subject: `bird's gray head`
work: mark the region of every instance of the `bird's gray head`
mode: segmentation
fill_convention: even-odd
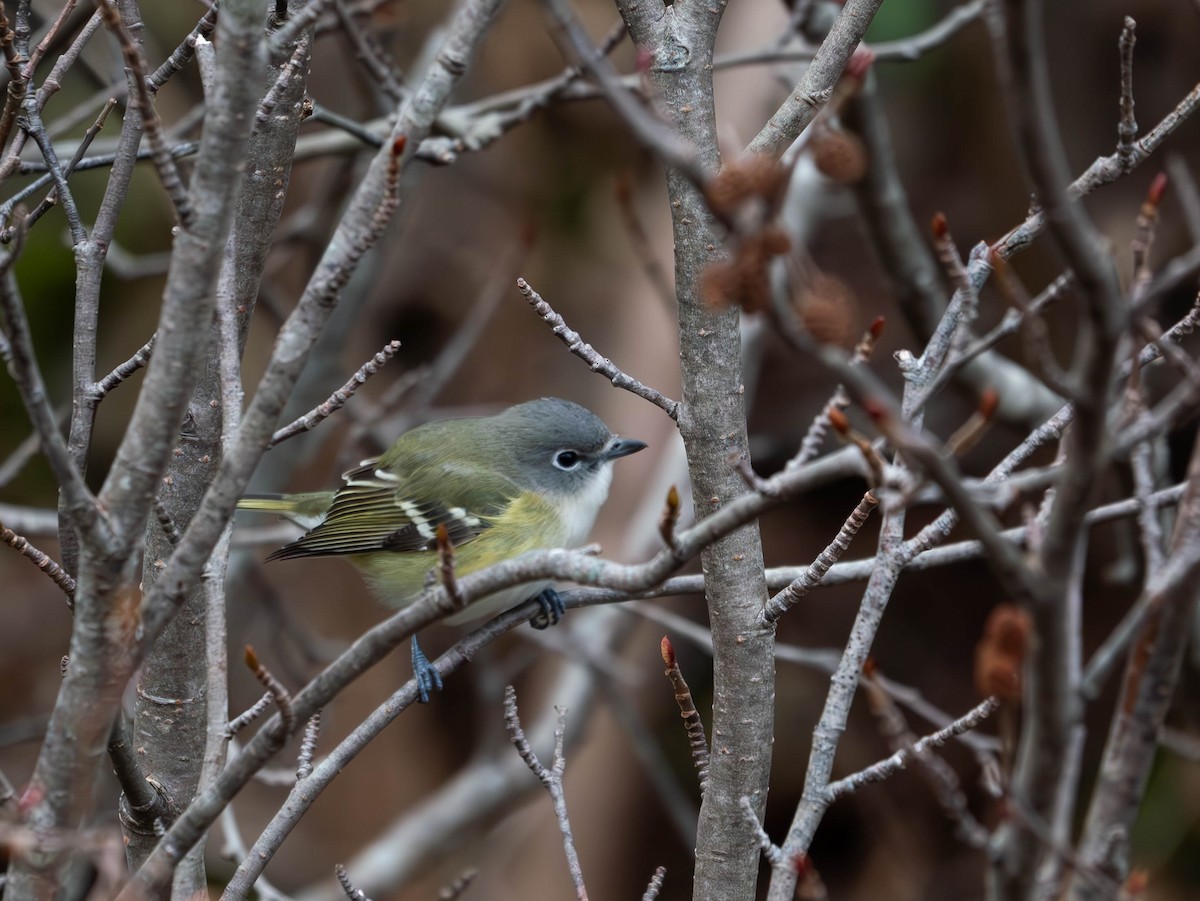
[[[503,435],[514,473],[519,473],[518,480],[539,493],[566,496],[578,495],[600,479],[606,495],[613,460],[636,452],[647,446],[641,441],[617,438],[595,414],[580,405],[557,398],[543,398],[514,406],[492,419],[498,435]]]

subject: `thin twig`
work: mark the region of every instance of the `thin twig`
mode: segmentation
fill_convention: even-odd
[[[126,28],[117,9],[110,0],[96,0],[98,10],[106,26],[116,39],[130,73],[138,108],[153,161],[162,184],[175,209],[179,222],[185,229],[191,226],[194,215],[187,192],[175,162],[175,157],[166,140],[161,120],[153,104],[153,94],[148,81],[146,62],[140,45],[135,41]]]
[[[368,74],[372,84],[377,86],[392,103],[397,105],[403,100],[405,93],[403,86],[392,66],[388,64],[379,48],[358,24],[347,8],[344,0],[333,0],[332,8],[344,32],[354,48],[356,57]]]
[[[356,888],[350,878],[345,868],[341,863],[335,866],[335,874],[349,901],[370,901],[370,898],[361,890]]]
[[[295,775],[298,782],[310,776],[313,770],[313,761],[320,732],[321,718],[321,711],[318,711],[307,721],[298,757]]]
[[[399,350],[401,346],[399,340],[392,340],[356,371],[354,375],[328,398],[312,410],[276,431],[273,435],[269,446],[272,447],[292,437],[315,427],[343,406],[371,376],[375,375]]]
[[[220,822],[224,840],[221,850],[221,858],[234,861],[244,859],[248,849],[237,823],[234,807],[230,803],[221,813]],[[276,888],[264,877],[260,877],[255,884],[255,890],[261,901],[293,901],[290,897]]]
[[[136,372],[147,365],[152,354],[157,335],[155,334],[127,360],[116,367],[108,374],[95,383],[90,393],[93,399],[97,402],[103,399],[109,393]]]
[[[566,711],[558,709],[558,722],[555,732],[555,745],[551,770],[547,769],[540,761],[530,745],[521,727],[518,713],[515,689],[510,685],[505,688],[504,699],[504,717],[507,730],[519,756],[550,793],[562,836],[568,865],[575,886],[577,901],[587,901],[588,896],[578,858],[567,813],[563,779],[565,768],[565,758],[563,752],[566,724]]]
[[[656,901],[664,883],[666,872],[666,868],[662,866],[658,866],[649,883],[645,892],[642,897],[642,901]]]
[[[564,54],[576,57],[581,68],[593,77],[618,116],[627,124],[637,140],[670,167],[677,170],[698,186],[706,184],[708,177],[690,144],[668,124],[651,113],[624,87],[617,72],[600,49],[593,44],[573,10],[562,0],[542,0],[551,18],[551,35]]]
[[[73,156],[64,169],[64,176],[69,177],[75,170],[93,140],[103,127],[108,116],[116,104],[116,99],[109,99],[92,124],[88,127]],[[27,217],[25,221],[26,227],[30,227],[57,203],[57,190],[49,193]]]
[[[1153,500],[1156,485],[1153,469],[1153,447],[1149,441],[1139,443],[1132,451],[1130,457],[1131,470],[1134,478],[1134,492],[1139,506],[1138,523],[1145,559],[1145,569],[1147,573],[1158,573],[1165,563],[1162,529],[1159,511]]]
[[[16,384],[62,495],[62,500],[74,524],[101,547],[107,536],[106,523],[58,427],[58,418],[50,403],[48,392],[35,353],[24,306],[11,270],[13,255],[20,248],[15,248],[0,260],[0,308],[5,355],[10,374]]]
[[[33,138],[40,151],[55,185],[54,195],[67,220],[73,246],[77,247],[87,240],[87,230],[83,224],[76,202],[68,184],[67,175],[60,162],[55,148],[47,133],[38,109],[35,94],[26,93],[22,103],[22,111],[18,119],[24,133]],[[33,223],[27,220],[26,227]]]
[[[247,645],[245,649],[245,663],[259,681],[268,691],[283,720],[285,734],[290,735],[294,729],[295,717],[290,694],[286,688],[270,670],[261,663],[252,646]]]
[[[28,80],[22,70],[22,60],[16,46],[16,40],[4,10],[0,6],[0,50],[3,54],[5,67],[10,75],[2,114],[0,114],[0,148],[5,145],[16,121],[18,109],[25,94]],[[10,159],[19,155],[24,136],[19,132],[11,149]],[[29,7],[25,7],[26,14]]]
[[[56,61],[50,72],[45,78],[37,93],[39,107],[44,108],[49,98],[61,88],[61,81],[65,74],[74,64],[88,43],[102,24],[102,20],[98,12],[94,12],[67,49]]]
[[[697,771],[701,794],[703,794],[707,786],[709,774],[709,751],[704,726],[685,678],[680,668],[670,639],[665,635],[660,642],[661,655],[666,666],[665,674],[672,684],[691,751],[693,764]]]
[[[22,73],[26,79],[31,79],[44,56],[66,25],[69,18],[75,9],[77,0],[67,0],[61,7],[55,20],[47,29],[33,51],[27,55],[27,59]],[[22,52],[27,52],[27,38],[24,48],[17,48]]]
[[[868,491],[844,523],[837,536],[817,557],[804,573],[770,599],[760,616],[760,621],[764,626],[774,623],[820,582],[831,566],[837,562],[861,529],[879,501]]]
[[[964,715],[946,727],[920,739],[910,746],[900,749],[889,757],[845,778],[829,783],[825,790],[827,798],[831,801],[871,783],[885,780],[906,767],[909,761],[922,755],[933,748],[940,747],[952,738],[974,729],[999,707],[999,701],[994,698],[988,698]]]
[[[967,799],[954,769],[940,756],[931,753],[916,756],[924,775],[943,811],[955,825],[957,836],[973,848],[981,849],[986,846],[990,833],[970,812]],[[867,700],[879,724],[879,728],[893,751],[911,750],[919,739],[911,731],[898,705],[880,681],[878,672],[873,665],[864,670],[863,683]]]
[[[969,24],[979,19],[986,4],[986,0],[972,0],[953,8],[940,20],[925,30],[911,36],[867,45],[874,55],[876,62],[911,62],[919,60],[929,51],[942,45]],[[779,46],[779,41],[773,41],[765,47],[757,50],[728,53],[715,57],[713,65],[714,70],[753,65],[811,61],[817,51],[816,47],[809,46],[793,49]],[[805,1],[800,0],[793,7],[794,14],[801,12]]]
[[[68,607],[73,608],[76,585],[75,580],[58,565],[52,558],[29,543],[27,539],[17,534],[0,522],[0,541],[12,547],[39,568],[67,597]]]
[[[309,55],[309,41],[305,37],[297,41],[293,53],[277,74],[274,81],[261,102],[255,116],[254,130],[257,132],[265,129],[275,108],[278,104],[281,96],[289,90],[292,82],[301,66],[307,66]]]
[[[738,800],[758,843],[763,856],[773,869],[791,865],[787,857],[779,846],[774,844],[760,822],[750,799],[744,796]]]
[[[666,412],[672,420],[676,420],[679,412],[679,402],[671,399],[624,373],[607,358],[603,357],[576,332],[569,327],[561,316],[522,278],[517,278],[517,287],[537,314],[552,327],[552,331],[567,346],[568,350],[586,362],[592,370],[608,378],[614,386],[630,392],[648,401]]]
[[[182,70],[194,55],[198,38],[210,39],[216,27],[218,11],[217,3],[213,3],[184,40],[172,52],[168,57],[147,79],[147,85],[152,92],[156,92],[175,74]]]
[[[1136,22],[1131,16],[1125,16],[1119,42],[1120,66],[1120,91],[1117,153],[1119,164],[1126,169],[1131,168],[1133,159],[1133,147],[1137,134],[1137,125],[1134,114],[1133,79],[1133,53],[1136,40]]]
[[[828,99],[883,0],[850,0],[842,8],[831,30],[814,55],[810,64],[786,100],[748,146],[746,152],[750,154],[766,154],[778,160],[801,133]]]
[[[814,459],[820,451],[833,415],[835,411],[843,411],[850,406],[850,398],[843,385],[838,385],[830,399],[814,419],[807,430],[797,453],[787,464],[788,468],[798,467]],[[885,320],[880,316],[875,318],[863,335],[851,356],[850,363],[854,365],[865,363],[870,356],[884,328]]]
[[[241,714],[229,722],[226,727],[226,735],[231,738],[256,720],[269,708],[274,704],[274,696],[269,690],[267,693]]]

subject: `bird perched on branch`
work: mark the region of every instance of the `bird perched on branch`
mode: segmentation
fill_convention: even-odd
[[[514,406],[494,416],[433,421],[406,432],[380,457],[368,460],[346,473],[339,490],[285,495],[253,495],[239,500],[238,508],[277,513],[308,529],[303,536],[269,555],[268,560],[342,555],[362,571],[377,595],[389,606],[404,607],[421,594],[438,562],[439,526],[454,550],[455,572],[462,576],[532,550],[583,544],[610,489],[613,461],[647,447],[642,441],[615,437],[597,416],[582,406],[556,398],[543,398]],[[503,590],[473,602],[447,620],[452,623],[482,619],[536,596],[543,607],[545,624],[557,622],[563,606],[547,580]],[[441,688],[441,677],[429,663],[413,637],[413,666],[422,703],[432,688]]]

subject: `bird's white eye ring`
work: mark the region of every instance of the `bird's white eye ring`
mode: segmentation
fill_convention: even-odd
[[[579,453],[573,450],[568,449],[556,452],[553,458],[553,464],[558,468],[565,471],[569,471],[575,469],[579,464],[581,459]]]

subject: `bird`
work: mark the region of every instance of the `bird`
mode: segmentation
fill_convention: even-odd
[[[390,607],[405,607],[424,591],[438,562],[438,529],[442,527],[453,549],[455,573],[462,576],[536,549],[579,546],[585,541],[608,494],[615,460],[645,449],[645,442],[615,436],[598,416],[581,405],[559,398],[545,397],[512,406],[493,416],[436,420],[404,432],[381,456],[365,460],[345,474],[338,490],[278,495],[247,495],[238,501],[239,509],[279,514],[306,529],[302,536],[268,555],[267,561],[341,555],[360,570],[377,597]],[[550,580],[505,589],[480,599],[446,619],[453,624],[482,620],[535,596],[543,606],[542,627],[558,621],[563,608]],[[440,673],[427,661],[414,635],[412,657],[420,700],[427,703],[430,690],[442,688]]]

